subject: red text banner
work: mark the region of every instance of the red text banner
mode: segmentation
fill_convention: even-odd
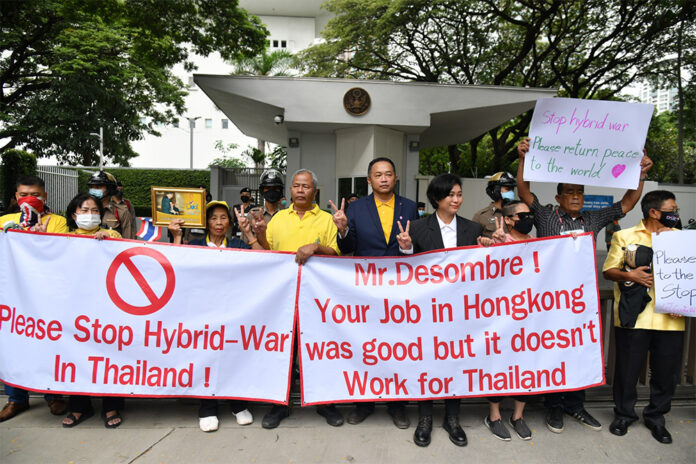
[[[377,400],[418,399],[534,393],[580,389],[604,383],[598,293],[592,234],[583,234],[574,239],[570,237],[543,239],[494,246],[455,249],[399,258],[311,258],[302,269],[298,301],[303,403],[307,404]]]
[[[220,397],[285,402],[288,395],[298,271],[293,255],[170,245],[117,240],[98,241],[88,237],[12,232],[0,235],[0,377],[3,382],[35,391],[128,396]]]

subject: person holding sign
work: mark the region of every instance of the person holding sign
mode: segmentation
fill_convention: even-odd
[[[40,178],[35,176],[25,176],[17,179],[15,198],[21,212],[0,216],[0,227],[6,231],[13,228],[35,232],[62,233],[67,233],[68,229],[65,218],[59,215],[51,213],[45,203],[47,198],[44,181]],[[8,385],[4,385],[4,391],[8,397],[8,401],[0,412],[0,422],[10,419],[29,408],[29,394],[27,390],[22,389]],[[67,406],[66,402],[59,396],[46,394],[44,397],[52,414],[61,415],[65,413]]]
[[[257,237],[266,250],[296,252],[295,261],[302,266],[312,255],[341,255],[336,240],[337,230],[330,214],[322,211],[314,201],[317,191],[318,180],[314,173],[306,169],[300,169],[294,173],[290,189],[293,202],[288,208],[277,212],[266,227],[259,227],[259,220],[254,225]],[[263,428],[271,429],[277,427],[283,419],[289,416],[291,409],[287,406],[275,405],[264,417],[262,423]],[[330,426],[341,426],[344,421],[343,416],[333,404],[317,407],[317,413],[324,417]]]
[[[101,227],[105,211],[104,205],[98,198],[88,193],[82,193],[73,198],[66,208],[67,224],[72,234],[86,236],[92,236],[99,241],[107,238],[122,238],[119,232]],[[89,396],[79,395],[70,395],[68,405],[68,414],[61,423],[64,428],[72,428],[94,415],[94,410]],[[124,406],[124,397],[104,396],[102,400],[102,417],[106,428],[117,428],[122,424],[123,420],[119,412]]]
[[[236,237],[227,239],[226,235],[231,226],[230,213],[227,203],[223,201],[211,201],[206,206],[206,233],[204,238],[191,240],[188,245],[218,248],[257,249],[264,249],[252,234],[249,219],[244,216],[244,204],[240,206],[241,211],[234,210],[240,228],[247,239],[248,244]],[[218,399],[202,399],[199,409],[199,428],[205,432],[212,432],[217,430],[219,426],[218,414]],[[247,403],[243,401],[231,401],[231,407],[238,424],[247,425],[253,422],[252,413],[248,410]],[[181,244],[183,233],[181,226],[185,221],[181,219],[173,219],[167,227],[173,236],[173,244]],[[256,220],[263,221],[263,215]]]
[[[404,229],[398,221],[399,233],[396,237],[402,254],[410,254],[442,249],[473,245],[478,243],[483,229],[479,224],[456,215],[462,203],[461,179],[456,175],[447,173],[439,175],[432,179],[427,189],[427,196],[432,206],[436,209],[435,214],[418,220],[412,224],[408,220]],[[460,399],[445,399],[445,415],[443,427],[448,433],[451,441],[458,446],[467,446],[467,436],[459,424],[459,409]],[[419,420],[413,438],[415,445],[426,447],[431,443],[433,402],[428,400],[418,402]]]
[[[334,203],[329,202],[334,211],[333,219],[338,231],[337,244],[344,255],[352,252],[355,256],[399,256],[399,249],[397,239],[398,230],[396,224],[402,224],[419,218],[418,208],[415,202],[395,194],[394,190],[398,179],[393,161],[385,157],[372,159],[368,166],[367,180],[374,193],[355,201],[347,209],[343,200],[340,211]],[[404,402],[394,401],[387,403],[387,409],[396,427],[406,429],[410,424]],[[360,424],[374,411],[375,402],[358,402],[347,419],[350,424]]]
[[[558,183],[556,199],[560,205],[556,208],[542,205],[536,196],[530,190],[529,182],[524,180],[524,158],[529,149],[529,138],[525,138],[517,147],[519,158],[517,177],[518,194],[520,199],[527,204],[535,216],[534,222],[538,237],[544,237],[569,234],[573,235],[585,232],[592,232],[596,241],[598,232],[614,220],[631,211],[641,197],[645,178],[653,163],[644,152],[641,162],[640,182],[637,189],[627,191],[621,200],[609,207],[597,210],[582,210],[584,202],[584,185]],[[602,429],[601,425],[584,407],[585,390],[548,394],[545,397],[545,405],[548,410],[546,421],[547,428],[554,433],[561,433],[564,428],[563,413],[570,415],[588,428],[598,431]]]
[[[656,313],[654,281],[652,270],[652,232],[657,234],[673,230],[679,224],[679,216],[674,194],[668,191],[658,190],[647,193],[640,203],[644,218],[637,226],[614,233],[610,249],[603,268],[604,277],[615,282],[614,289],[614,312],[616,351],[616,361],[613,388],[615,418],[610,427],[610,433],[620,436],[625,435],[629,426],[639,419],[634,409],[637,398],[636,386],[642,366],[648,353],[650,354],[650,401],[643,411],[644,422],[658,442],[668,444],[672,442],[672,436],[666,428],[664,415],[669,411],[680,373],[685,323],[683,316]],[[638,262],[638,245],[650,251],[646,263]],[[635,298],[631,288],[645,289],[642,294]],[[643,297],[647,289],[647,298]]]

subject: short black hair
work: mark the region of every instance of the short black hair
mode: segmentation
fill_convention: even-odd
[[[649,210],[654,209],[659,210],[662,206],[664,202],[671,199],[676,200],[675,196],[672,192],[664,190],[655,190],[645,194],[641,201],[641,209],[646,220],[649,216]]]
[[[433,207],[433,208],[437,209],[438,205],[437,203],[448,196],[455,185],[459,185],[461,187],[462,183],[461,178],[455,174],[445,173],[446,174],[441,174],[433,178],[427,188],[426,194],[428,199]]]
[[[92,195],[88,193],[80,193],[73,198],[68,205],[66,209],[66,221],[68,226],[72,231],[79,228],[72,217],[75,213],[78,207],[81,207],[86,200],[91,199],[95,202],[99,210],[100,218],[104,219],[103,218],[104,214],[104,208],[102,204],[101,200]]]
[[[523,204],[523,202],[519,200],[512,200],[505,204],[502,209],[502,216],[504,217],[508,217],[514,215],[518,205]]]
[[[23,176],[18,179],[16,183],[15,190],[17,190],[20,185],[27,186],[38,186],[45,190],[45,182],[40,178],[36,176],[29,175],[27,176]]]
[[[367,177],[369,177],[372,169],[373,165],[379,162],[387,162],[391,165],[393,169],[395,174],[396,174],[396,168],[394,162],[390,159],[386,157],[379,157],[370,161],[369,165],[368,163]]]
[[[359,195],[356,193],[351,193],[348,197],[348,199],[355,198],[359,198]]]
[[[423,202],[417,202],[417,207],[420,208],[425,208],[426,204]]]
[[[566,184],[562,183],[558,183],[557,186],[557,194],[560,195],[563,193],[563,186]],[[583,193],[584,191],[584,184],[583,187]]]

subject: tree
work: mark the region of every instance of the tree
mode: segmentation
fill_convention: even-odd
[[[232,155],[233,150],[237,149],[238,145],[234,143],[224,144],[222,140],[216,140],[215,149],[223,155],[215,159],[208,165],[209,169],[212,166],[218,166],[228,168],[247,168],[247,166],[242,159],[236,158]]]
[[[664,112],[653,117],[650,126],[646,143],[646,150],[655,164],[648,174],[650,180],[655,180],[668,183],[696,183],[696,139],[687,140],[683,147],[683,168],[679,165],[678,120],[678,114],[670,112]]]
[[[259,76],[289,76],[293,74],[292,70],[296,65],[295,56],[286,50],[275,50],[269,53],[266,48],[262,53],[252,57],[244,57],[233,61],[234,68],[231,74],[234,75]],[[259,139],[257,141],[257,149],[263,153],[266,153],[266,141]]]
[[[259,149],[248,145],[248,148],[242,152],[242,156],[246,156],[248,158],[254,163],[254,167],[258,169],[263,169],[265,166],[266,154]]]
[[[237,1],[191,0],[44,0],[40,2],[0,2],[0,82],[0,138],[3,150],[22,145],[42,156],[55,155],[61,163],[92,165],[96,164],[98,140],[89,134],[104,126],[105,157],[124,166],[135,154],[130,145],[131,141],[141,138],[144,133],[158,134],[155,128],[158,123],[172,123],[184,109],[184,85],[170,70],[175,64],[182,63],[189,72],[196,68],[188,58],[190,53],[206,56],[215,51],[230,60],[254,55],[263,49],[267,32],[258,19],[237,7]]]
[[[558,88],[560,95],[575,98],[613,97],[645,74],[649,64],[661,55],[668,38],[666,31],[678,21],[669,0],[646,2],[639,0],[548,0],[543,2],[480,0],[372,0],[358,4],[354,0],[330,0],[325,7],[335,15],[324,30],[326,42],[307,49],[299,58],[309,75],[322,76],[406,80],[475,85],[501,85]],[[494,152],[490,172],[502,170],[516,159],[515,144],[525,133],[531,119],[530,111],[511,122],[487,132]],[[471,156],[477,158],[478,143],[484,139],[478,137],[469,143]],[[451,161],[461,158],[457,146],[449,147]],[[453,171],[462,172],[462,165],[451,165]]]

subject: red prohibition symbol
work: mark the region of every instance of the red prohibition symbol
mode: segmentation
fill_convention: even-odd
[[[117,307],[127,313],[134,315],[149,315],[161,309],[170,299],[174,291],[175,285],[175,276],[173,268],[168,259],[161,253],[153,249],[144,247],[136,247],[125,250],[118,254],[108,269],[106,277],[106,285],[108,294]],[[120,296],[115,286],[115,281],[116,273],[123,264],[131,274],[151,304],[144,306],[135,306],[128,303]],[[158,297],[152,289],[146,279],[132,261],[132,256],[147,256],[154,259],[163,267],[166,278],[166,284],[165,289],[162,295]]]

